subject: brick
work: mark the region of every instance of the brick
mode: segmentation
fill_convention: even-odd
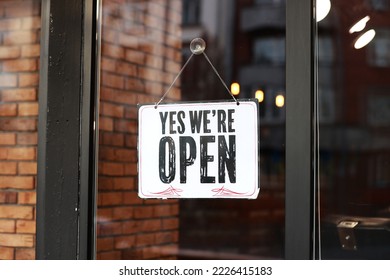
[[[151,233],[147,234],[141,234],[136,236],[136,238],[135,242],[137,246],[144,246],[151,245],[155,244],[155,234]]]
[[[101,140],[100,140],[102,145],[123,147],[124,145],[124,139],[125,139],[124,135],[120,133],[116,133],[102,132],[101,135]],[[1,134],[0,136],[1,138]]]
[[[37,121],[34,119],[28,119],[16,118],[14,119],[0,119],[0,130],[7,131],[32,131],[37,130]]]
[[[16,204],[17,200],[17,192],[1,191],[0,194],[0,204]]]
[[[171,232],[167,231],[169,232],[159,232],[155,234],[155,238],[156,244],[162,244],[173,243],[175,240],[175,232]]]
[[[34,248],[30,249],[22,248],[16,248],[15,251],[15,260],[35,260],[35,250]]]
[[[34,245],[34,239],[33,235],[27,234],[0,234],[0,246],[17,247],[33,247]]]
[[[111,177],[107,177],[99,176],[98,179],[98,191],[113,190],[114,190],[114,185],[113,178]]]
[[[116,67],[117,61],[113,59],[105,58],[107,57],[102,57],[101,60],[101,68],[103,71],[114,72],[116,71]]]
[[[100,109],[101,115],[119,118],[123,118],[124,114],[124,107],[120,105],[116,105],[105,102],[102,102],[101,105],[101,111]]]
[[[13,74],[3,74],[1,75],[0,76],[0,86],[1,88],[10,87],[16,87],[17,85],[17,75]],[[14,101],[12,100],[8,100],[1,95],[0,96],[0,101]]]
[[[20,57],[21,53],[21,51],[20,47],[16,46],[1,46],[0,49],[0,59],[14,59]]]
[[[167,230],[178,229],[179,227],[179,219],[175,218],[167,218],[162,220],[162,229]]]
[[[36,175],[37,173],[37,163],[35,162],[19,162],[18,165],[18,174],[21,175]]]
[[[98,223],[103,223],[112,221],[112,208],[98,208],[97,211],[97,219]]]
[[[137,121],[132,120],[116,119],[114,122],[114,130],[119,132],[123,132],[136,134],[138,131]]]
[[[97,228],[97,232],[98,236],[107,236],[118,235],[122,234],[122,222],[109,222],[111,223],[98,224]]]
[[[100,260],[117,260],[122,259],[122,255],[121,251],[110,251],[108,252],[101,252],[97,253],[97,259]]]
[[[123,232],[123,234],[131,234],[138,233],[139,231],[139,222],[137,221],[132,220],[130,221],[124,221],[122,222],[123,228],[122,226]]]
[[[135,188],[135,179],[132,177],[116,177],[118,178],[113,178],[113,188],[116,190],[134,190]]]
[[[146,219],[148,220],[141,221],[140,224],[140,231],[145,232],[153,232],[161,230],[161,221],[160,219],[156,219],[152,220],[150,219]]]
[[[34,88],[25,88],[21,89],[12,89],[2,90],[1,93],[1,98],[0,100],[5,102],[26,101],[36,101],[37,99],[37,90]],[[16,81],[17,76],[11,77],[11,82],[14,77],[15,79],[15,85],[11,85],[14,83],[10,83],[10,85],[3,85],[2,83],[2,79],[3,75],[1,75],[0,78],[0,86],[7,87],[16,87],[16,85],[17,79]],[[9,75],[4,75],[7,76]]]
[[[138,207],[134,209],[134,216],[136,219],[140,219],[151,218],[154,216],[154,208],[151,206],[146,206],[142,207]]]
[[[124,104],[133,105],[137,104],[136,97],[134,94],[130,94],[129,92],[125,91],[121,91],[107,88],[103,87],[101,91],[101,100],[106,101],[110,101],[119,103]]]
[[[14,17],[18,18],[23,17],[28,17],[41,14],[40,13],[40,5],[35,1],[24,1],[22,6],[20,2],[16,1],[8,4],[5,8],[5,15],[8,17]]]
[[[37,87],[39,84],[39,74],[37,73],[19,73],[18,76],[18,81],[19,87]]]
[[[137,152],[134,148],[133,150],[129,149],[125,149],[108,147],[100,147],[99,156],[100,159],[102,160],[118,162],[137,162]]]
[[[133,207],[130,207],[127,206],[123,207],[114,207],[113,210],[113,219],[116,220],[128,220],[128,219],[133,217]]]
[[[134,63],[141,65],[144,65],[145,63],[146,57],[144,52],[133,50],[126,50],[125,55],[125,57],[126,61]]]
[[[132,235],[128,235],[126,236],[116,237],[114,243],[115,249],[122,249],[129,248],[133,247],[136,243],[136,236]]]
[[[32,219],[33,217],[33,207],[31,206],[18,206],[4,205],[0,205],[0,218],[15,219]]]
[[[124,165],[122,164],[116,163],[100,162],[99,165],[99,174],[103,175],[107,175],[116,176],[124,175]]]
[[[138,170],[137,165],[136,163],[131,163],[129,164],[125,164],[124,169],[125,167],[124,171],[124,175],[132,175],[134,176],[138,174]]]
[[[35,152],[36,148],[35,147],[31,147],[17,148],[9,147],[11,148],[0,148],[0,160],[34,160],[35,158]]]
[[[138,112],[136,108],[131,107],[127,107],[126,109],[125,107],[125,118],[128,119],[137,119],[138,115]]]
[[[18,220],[16,223],[16,232],[19,233],[28,233],[35,234],[36,232],[36,225],[35,221],[29,220]]]
[[[128,147],[137,147],[137,136],[131,135],[126,135],[125,141],[125,145]]]
[[[19,177],[11,176],[0,176],[0,189],[26,189],[26,190],[30,189],[34,189],[34,177],[32,176],[17,176]]]
[[[21,55],[24,58],[39,58],[40,56],[40,45],[38,44],[34,44],[36,45],[28,45],[22,46]]]
[[[3,31],[8,31],[19,30],[21,27],[21,19],[16,18],[8,19],[4,19],[4,18],[0,20],[0,30]]]
[[[15,175],[17,172],[17,163],[15,162],[1,162],[0,160],[0,175]]]
[[[17,112],[17,104],[12,104],[14,103],[9,104],[5,103],[6,104],[0,104],[0,117],[5,117],[16,116]]]
[[[154,216],[157,217],[162,217],[171,216],[171,206],[169,205],[156,205],[158,206],[154,206]]]
[[[4,34],[4,44],[7,45],[11,45],[30,44],[37,43],[39,39],[38,33],[34,31],[14,31]]]
[[[38,137],[36,132],[32,132],[34,133],[18,133],[17,136],[17,144],[22,145],[37,145],[37,143]]]
[[[10,248],[2,247],[0,245],[0,260],[13,260],[14,258],[14,253],[15,249],[14,248]]]
[[[32,103],[22,103],[18,104],[18,115],[21,116],[38,116],[38,103],[34,103],[36,102]]]
[[[97,241],[97,251],[100,252],[105,251],[109,251],[113,249],[114,247],[114,238],[106,237],[108,238],[99,238],[98,236]]]
[[[139,45],[139,38],[138,38],[135,36],[131,35],[127,35],[123,33],[121,33],[118,39],[120,47],[121,46],[123,46],[127,48],[137,49]]]
[[[138,205],[136,204],[142,205],[143,201],[143,200],[139,198],[137,193],[135,192],[128,192],[124,193],[123,203],[127,205]]]
[[[0,133],[0,145],[15,145],[16,143],[16,134],[14,133]]]
[[[121,73],[127,76],[132,76],[136,77],[137,73],[137,66],[133,64],[125,62],[119,61],[118,61],[116,65],[116,69],[115,70],[116,72]],[[140,83],[142,82],[140,81],[139,81]]]
[[[18,198],[17,200],[19,205],[27,204],[28,205],[36,205],[36,192],[32,191],[29,191],[25,192],[18,192]]]
[[[17,59],[15,60],[7,60],[3,62],[3,71],[8,72],[28,72],[35,71],[37,70],[37,66],[38,64],[36,59]]]
[[[22,29],[28,29],[26,30],[36,29],[40,29],[41,25],[41,18],[38,16],[34,17],[24,17],[22,20]]]
[[[117,205],[121,205],[123,200],[123,194],[120,192],[111,192],[107,193],[99,193],[98,196],[98,205],[100,206]]]
[[[110,118],[102,117],[100,117],[99,120],[99,129],[103,131],[113,131],[114,127],[114,120]]]
[[[14,233],[15,231],[15,220],[0,220],[0,233]]]
[[[102,76],[102,85],[105,86],[116,89],[124,89],[124,81],[125,81],[123,76],[111,74],[106,73],[106,74]]]
[[[118,37],[118,32],[107,28],[106,27],[102,33],[102,41],[106,43],[110,43],[114,45],[117,45]]]
[[[134,92],[144,92],[145,90],[145,82],[142,81],[137,78],[131,78],[127,77],[125,81],[125,89]],[[162,91],[158,93],[161,94],[162,92]]]
[[[119,59],[123,59],[125,55],[124,48],[119,46],[114,45],[105,43],[103,43],[102,46],[102,56],[107,56],[113,58]]]

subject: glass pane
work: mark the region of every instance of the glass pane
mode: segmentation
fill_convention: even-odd
[[[285,1],[252,1],[230,0],[225,1],[193,0],[164,0],[158,1],[102,0],[102,36],[100,114],[97,246],[97,259],[241,259],[284,258],[284,178],[285,72],[284,34],[285,30]],[[235,81],[240,84],[239,98],[258,98],[260,102],[260,174],[261,191],[258,200],[197,199],[173,200],[139,199],[137,193],[137,103],[156,103],[162,96],[191,54],[189,47],[191,40],[201,36],[207,43],[206,53],[228,86]],[[232,99],[204,57],[194,56],[163,102]]]
[[[350,1],[332,0],[330,12],[325,19],[318,24],[319,72],[318,82],[319,94],[320,188],[321,233],[322,259],[390,259],[390,253],[390,81],[390,10],[389,1],[371,1],[356,0]]]
[[[35,207],[36,201],[35,186],[37,170],[37,130],[38,108],[39,63],[40,51],[40,30],[41,24],[40,9],[41,1],[29,0],[0,1],[0,259],[35,259]]]

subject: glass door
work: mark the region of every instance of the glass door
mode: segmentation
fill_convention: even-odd
[[[386,259],[390,258],[390,127],[390,2],[386,0],[356,0],[350,1],[334,0],[330,2],[317,0],[317,8],[320,13],[321,3],[328,2],[329,13],[318,24],[317,42],[318,46],[318,97],[319,143],[319,197],[320,201],[318,209],[320,220],[320,257],[324,259]]]
[[[98,179],[97,240],[97,259],[255,259],[284,257],[284,196],[285,166],[284,162],[285,124],[285,6],[284,1],[198,0],[144,1],[123,1],[103,0],[102,5],[101,21],[102,37],[100,103],[100,117]],[[157,102],[190,56],[189,44],[195,37],[201,37],[207,42],[206,53],[228,86],[235,83],[237,98],[258,98],[260,105],[260,194],[257,200],[196,199],[176,200],[139,199],[137,192],[137,104]],[[206,60],[201,56],[195,56],[167,95],[167,102],[178,101],[201,101],[227,99],[231,98]],[[151,167],[149,172],[157,172]]]

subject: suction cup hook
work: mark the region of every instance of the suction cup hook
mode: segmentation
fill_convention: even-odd
[[[204,40],[201,38],[196,38],[192,40],[190,44],[190,49],[193,54],[198,55],[203,53],[206,48],[206,44]]]

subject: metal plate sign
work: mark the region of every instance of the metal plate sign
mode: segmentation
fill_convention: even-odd
[[[233,101],[226,101],[202,103],[182,103],[153,105],[140,105],[138,111],[139,122],[138,127],[138,155],[139,197],[144,198],[240,198],[255,199],[259,192],[259,167],[258,154],[259,150],[258,127],[258,103],[256,99],[239,100],[239,104]]]

